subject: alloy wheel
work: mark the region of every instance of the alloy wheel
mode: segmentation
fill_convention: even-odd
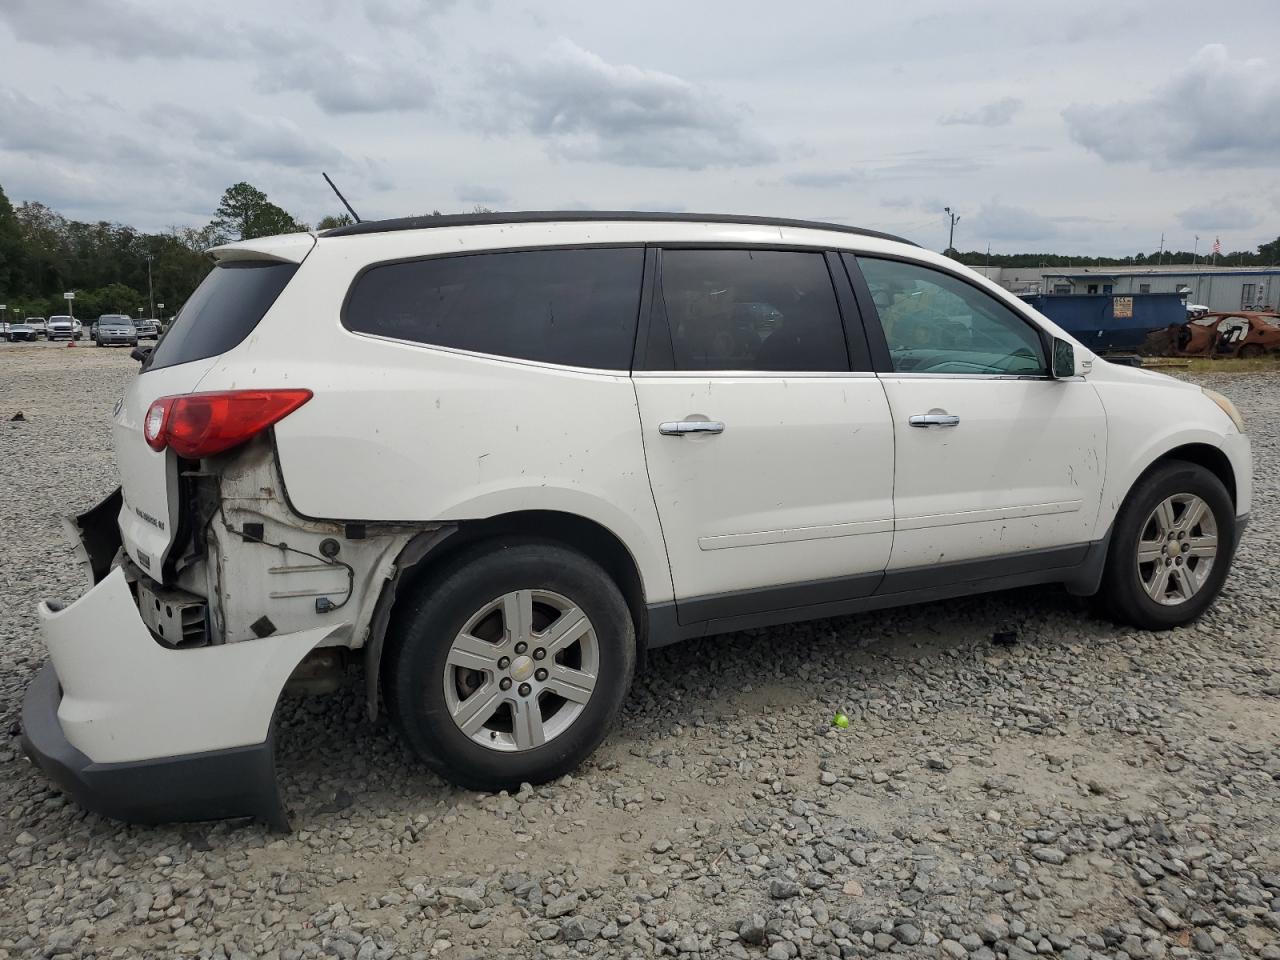
[[[492,750],[511,752],[535,749],[563,734],[581,714],[595,689],[599,668],[599,645],[595,630],[586,614],[567,597],[548,591],[527,589],[514,591],[491,600],[473,614],[452,641],[446,660],[444,687],[446,706],[455,725],[474,742]]]
[[[1191,494],[1176,494],[1161,501],[1151,513],[1142,529],[1136,551],[1136,563],[1139,580],[1149,597],[1161,605],[1172,606],[1186,602],[1196,595],[1207,581],[1215,563],[1218,547],[1218,528],[1212,510],[1201,497]]]

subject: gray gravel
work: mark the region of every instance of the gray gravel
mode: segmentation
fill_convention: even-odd
[[[0,712],[0,957],[400,957],[587,956],[788,957],[900,955],[1019,960],[1040,954],[1075,960],[1212,956],[1280,959],[1280,661],[1275,644],[1280,575],[1275,545],[1280,384],[1263,374],[1206,378],[1240,405],[1253,430],[1258,478],[1254,521],[1224,598],[1195,626],[1157,636],[1090,620],[1081,603],[1048,588],[715,638],[659,652],[637,685],[618,730],[578,775],[511,795],[482,796],[450,788],[422,769],[385,725],[365,721],[357,676],[337,698],[289,701],[281,708],[279,768],[296,830],[280,836],[243,823],[136,829],[85,814],[49,787],[18,753],[15,722],[24,685],[41,661],[32,606],[39,596],[74,596],[77,583],[59,539],[57,516],[104,494],[115,484],[107,428],[110,407],[137,367],[123,351],[4,346],[0,360],[0,564]],[[852,719],[847,731],[829,726],[837,708]],[[1016,631],[1015,644],[993,644],[996,631]]]

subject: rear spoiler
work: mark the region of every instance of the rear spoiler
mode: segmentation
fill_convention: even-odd
[[[310,252],[316,241],[316,236],[311,233],[295,233],[240,241],[211,247],[206,252],[218,262],[252,260],[260,261],[265,260],[300,264]]]

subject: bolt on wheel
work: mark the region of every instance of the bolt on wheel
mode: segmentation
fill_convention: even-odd
[[[1186,602],[1196,595],[1207,581],[1215,562],[1218,546],[1218,529],[1212,510],[1204,500],[1194,494],[1176,494],[1161,501],[1152,512],[1142,528],[1136,550],[1136,563],[1139,580],[1149,597],[1162,605],[1173,606]]]
[[[534,749],[556,738],[575,722],[592,696],[599,672],[599,642],[594,628],[585,613],[568,598],[550,591],[528,589],[509,592],[488,602],[475,612],[453,639],[448,652],[443,682],[446,706],[455,725],[474,742],[490,749],[507,752]]]

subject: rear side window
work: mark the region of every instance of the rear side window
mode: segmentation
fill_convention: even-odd
[[[153,352],[147,369],[155,369],[220,355],[242,342],[260,321],[298,269],[298,264],[269,261],[232,261],[216,265],[188,300]]]
[[[741,249],[722,250],[664,249],[661,264],[661,290],[671,336],[675,369],[688,370],[841,372],[850,370],[843,328],[829,271],[822,253]]]
[[[638,314],[643,268],[643,248],[625,248],[527,251],[447,257],[380,265],[368,269],[357,279],[345,308],[343,322],[351,331],[506,357],[597,369],[629,370]]]

